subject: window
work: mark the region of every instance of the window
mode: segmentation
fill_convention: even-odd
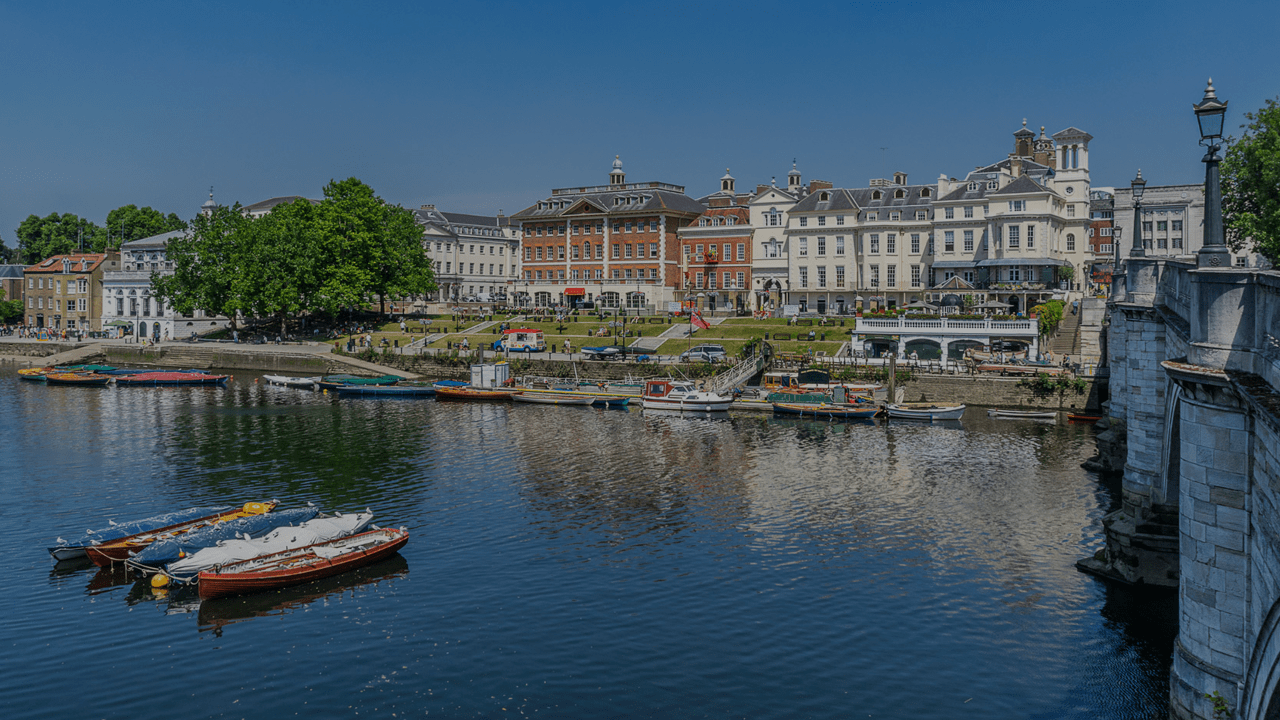
[[[558,270],[557,273],[557,279],[562,280],[566,279],[565,278],[565,271],[563,270]]]
[[[886,254],[896,254],[896,234],[887,234],[886,239]]]
[[[612,232],[616,234],[621,232],[621,223],[614,222],[616,223],[612,223]]]
[[[1235,258],[1235,265],[1238,267],[1248,267],[1248,258],[1245,256],[1240,256]]]
[[[886,287],[896,287],[896,265],[886,265]]]
[[[818,226],[826,226],[826,217],[824,216],[818,216],[817,221]]]
[[[565,260],[565,246],[559,245],[557,248],[557,259],[561,260]]]
[[[923,210],[917,210],[915,214],[915,219],[918,221],[923,221],[927,220],[927,211]]]
[[[950,207],[946,207],[944,211],[944,219],[954,219],[954,208]]]
[[[973,206],[965,206],[964,209],[964,218],[974,218]]]
[[[838,256],[843,256],[845,253],[845,241],[844,236],[836,236],[835,241],[835,254]]]
[[[649,277],[654,280],[658,279],[658,268],[650,268],[649,273]]]
[[[740,262],[745,261],[745,243],[738,243],[736,247],[736,260]],[[655,250],[653,255],[656,256],[656,243],[654,246]]]
[[[764,216],[766,226],[781,226],[781,215],[776,208],[765,213]]]
[[[954,244],[954,231],[944,231],[944,252],[954,252],[955,249]]]
[[[572,227],[572,234],[577,235],[581,234],[581,225],[575,223]]]
[[[911,252],[914,256],[920,254],[920,235],[917,233],[913,233],[911,236]]]
[[[736,287],[742,288],[746,287],[745,282],[745,272],[736,272]],[[654,277],[656,277],[656,270],[652,272],[654,272]]]
[[[935,255],[935,238],[933,233],[929,233],[927,244],[927,249],[926,253],[929,255]]]
[[[536,259],[539,261],[543,260],[543,247],[537,247],[535,251],[536,253]]]
[[[629,221],[625,223],[625,232],[630,233],[633,231],[632,228],[633,227],[632,222]]]
[[[806,227],[807,225],[808,218],[806,217],[800,217],[799,220],[799,226],[802,227]]]
[[[624,269],[624,278],[628,280],[632,279],[633,273],[632,269]]]
[[[1067,217],[1076,217],[1076,205],[1067,205]]]
[[[623,257],[627,259],[632,259],[633,247],[631,243],[627,243],[624,247],[624,253]]]
[[[475,264],[470,262],[468,271],[471,275],[475,273]]]
[[[879,272],[880,268],[878,264],[869,265],[870,275],[870,284],[874,287],[878,287],[880,283],[880,277]]]
[[[1167,249],[1168,242],[1166,237],[1159,237],[1157,241],[1157,247],[1160,249]]]
[[[890,221],[900,221],[901,217],[901,212],[890,212]]]
[[[800,287],[808,287],[808,267],[799,267],[799,283]]]
[[[965,230],[963,238],[963,250],[967,253],[972,253],[974,250],[974,230]]]
[[[650,258],[659,258],[659,252],[658,243],[649,243],[649,254]]]
[[[1021,279],[1021,274],[1019,268],[1014,267],[1009,269],[1008,274],[1008,280],[1011,282],[1019,282]]]
[[[603,260],[604,252],[604,244],[600,243],[595,246],[595,259],[599,260]]]
[[[1017,212],[1023,211],[1025,208],[1025,201],[1019,200],[1013,200],[1008,203],[1010,211]]]
[[[817,287],[822,288],[826,287],[826,266],[817,266]]]
[[[798,256],[806,256],[808,248],[807,238],[802,237],[798,239]]]
[[[695,248],[695,253],[699,255],[702,255],[704,251],[704,246],[701,244],[697,244]]]
[[[658,232],[658,222],[655,220],[649,220],[649,232]]]
[[[826,255],[826,237],[817,237],[817,255],[822,256]]]
[[[836,287],[844,287],[846,275],[845,270],[845,266],[841,265],[836,266]]]
[[[1075,235],[1069,233],[1066,238],[1066,252],[1074,252],[1075,250],[1076,240]]]
[[[870,234],[870,253],[875,254],[879,253],[880,242],[880,238],[879,234]]]
[[[776,258],[780,257],[780,245],[775,239],[765,245],[765,255],[769,258]]]
[[[544,227],[540,226],[536,228],[536,234],[538,237],[542,237],[544,233]]]
[[[1113,249],[1112,245],[1104,243],[1099,245],[1099,253],[1104,254],[1110,254]]]
[[[1035,244],[1034,227],[1033,225],[1027,225],[1026,242],[1026,249],[1034,249]]]
[[[578,245],[573,245],[571,255],[573,260],[578,260],[580,257],[580,249]]]
[[[866,214],[866,220],[871,221],[876,221],[878,218],[878,213],[871,212]]]
[[[445,270],[446,274],[450,274],[452,271],[451,266],[451,262],[446,262],[446,265]]]
[[[1150,221],[1144,221],[1142,224],[1142,228],[1143,232],[1151,232],[1153,223]]]
[[[621,250],[620,249],[620,244],[614,243],[611,251],[612,259],[619,259]]]
[[[1020,226],[1015,225],[1007,227],[1008,233],[1008,248],[1020,248]]]
[[[1166,232],[1168,228],[1168,222],[1163,220],[1161,221],[1157,221],[1156,227],[1158,231]]]
[[[723,288],[734,288],[733,278],[733,274],[727,271],[723,273]]]
[[[1182,237],[1174,237],[1172,240],[1172,244],[1173,248],[1177,249],[1181,249],[1183,247],[1182,242]]]
[[[1172,230],[1175,232],[1181,232],[1182,230],[1183,221],[1179,220],[1173,220],[1172,223]]]
[[[917,288],[921,287],[921,265],[911,265],[910,276],[911,288]]]
[[[697,289],[703,289],[705,285],[704,280],[704,272],[696,272],[695,277],[695,281]]]
[[[836,225],[841,226],[845,224],[845,215],[836,215]]]

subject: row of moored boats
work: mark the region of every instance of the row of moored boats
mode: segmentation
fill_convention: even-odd
[[[104,387],[110,384],[125,386],[218,385],[226,383],[232,376],[215,374],[196,369],[171,371],[119,368],[103,365],[88,365],[83,364],[22,369],[17,372],[22,380],[54,385],[93,387]]]
[[[164,587],[173,583],[195,586],[202,598],[245,594],[297,585],[369,565],[396,553],[408,542],[408,530],[374,526],[372,511],[324,514],[313,505],[281,510],[276,501],[253,501],[238,506],[196,507],[123,523],[108,521],[108,525],[71,540],[60,538],[48,551],[59,562],[85,558],[102,568],[124,565],[130,570],[150,578],[152,587]]]

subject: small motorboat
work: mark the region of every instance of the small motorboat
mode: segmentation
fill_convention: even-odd
[[[386,375],[372,378],[346,374],[324,375],[318,382],[320,389],[329,390],[335,390],[339,387],[345,385],[377,386],[384,385],[394,385],[401,381],[401,377],[393,375]]]
[[[319,517],[307,520],[296,525],[278,526],[267,534],[255,538],[245,537],[222,541],[168,563],[163,572],[166,577],[181,582],[190,582],[196,580],[200,571],[257,557],[333,540],[364,531],[373,520],[373,512],[366,511],[361,513],[336,514],[332,517]],[[166,584],[153,579],[153,586]]]
[[[85,534],[79,538],[69,541],[58,538],[57,545],[48,549],[53,558],[59,561],[85,557],[87,548],[93,545],[205,517],[227,512],[232,509],[229,505],[220,507],[196,507],[136,520],[119,523],[108,521],[108,527],[95,530],[86,530]]]
[[[648,380],[642,395],[642,407],[647,410],[666,410],[682,412],[723,412],[728,410],[734,399],[710,391],[700,390],[690,381],[666,380]]]
[[[393,385],[342,385],[336,388],[336,392],[341,396],[383,396],[416,397],[428,397],[436,395],[437,389],[432,383],[415,381],[401,381]]]
[[[376,562],[395,553],[407,543],[409,536],[407,529],[381,528],[334,540],[227,564],[215,569],[201,571],[198,576],[199,595],[204,599],[258,592],[292,586],[335,575]]]
[[[437,384],[436,389],[436,399],[464,400],[473,401],[511,401],[515,391],[511,390],[474,388],[469,386],[463,387],[443,387]]]
[[[178,371],[160,371],[156,372],[147,372],[117,376],[116,381],[117,386],[200,386],[221,385],[226,383],[230,376],[207,374],[200,372]]]
[[[92,387],[103,387],[113,380],[112,376],[90,372],[53,372],[45,375],[45,381],[47,385],[83,386]]]
[[[1090,424],[1095,423],[1101,420],[1103,416],[1099,415],[1079,413],[1068,413],[1068,421],[1073,422],[1086,423]]]
[[[85,555],[99,567],[105,567],[117,562],[124,562],[133,554],[155,542],[165,540],[215,524],[243,517],[265,514],[274,509],[277,502],[249,502],[240,507],[146,531],[126,536],[86,547]]]
[[[988,417],[1000,419],[1026,419],[1046,421],[1056,421],[1058,415],[1058,411],[1005,410],[1007,409],[988,409]]]
[[[958,420],[964,415],[966,405],[943,406],[924,403],[886,404],[886,415],[890,418],[928,421],[951,420]]]
[[[274,375],[263,375],[264,380],[273,385],[278,385],[295,388],[315,390],[319,388],[322,376],[303,377]]]
[[[590,396],[536,392],[517,392],[513,394],[512,399],[517,402],[558,405],[592,406],[595,402],[596,398]]]
[[[772,404],[775,413],[788,415],[807,416],[818,418],[839,419],[867,419],[875,417],[881,410],[877,407],[863,404],[791,403],[780,403],[776,402]]]

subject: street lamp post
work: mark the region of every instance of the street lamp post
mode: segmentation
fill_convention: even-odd
[[[1147,182],[1143,179],[1139,168],[1136,178],[1131,183],[1131,191],[1133,199],[1134,213],[1134,233],[1129,257],[1144,257],[1146,253],[1142,232],[1141,217],[1141,202]]]
[[[1111,276],[1110,289],[1110,295],[1112,299],[1118,301],[1120,298],[1117,280],[1120,270],[1120,245],[1122,238],[1123,228],[1119,227],[1112,227],[1113,253],[1113,268]]]
[[[1202,161],[1206,164],[1205,213],[1205,233],[1204,244],[1198,253],[1197,266],[1201,268],[1229,266],[1231,261],[1229,249],[1225,246],[1222,219],[1219,169],[1222,132],[1228,102],[1218,100],[1210,77],[1202,102],[1193,106],[1198,121],[1201,138],[1200,144],[1208,149]]]

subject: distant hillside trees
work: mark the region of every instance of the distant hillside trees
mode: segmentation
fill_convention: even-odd
[[[187,224],[175,214],[165,215],[150,207],[139,207],[129,204],[108,212],[106,228],[72,213],[52,213],[44,217],[31,214],[17,227],[18,255],[21,262],[34,264],[50,256],[80,251],[101,252],[108,248],[115,249],[125,242],[185,228]]]
[[[238,314],[278,318],[282,323],[293,314],[318,312],[331,313],[363,305],[374,297],[385,310],[385,300],[426,293],[435,289],[434,276],[422,242],[422,230],[409,210],[386,203],[357,178],[330,182],[324,189],[324,200],[315,205],[305,199],[277,206],[259,219],[246,216],[239,205],[220,208],[192,219],[187,236],[169,242],[167,254],[175,269],[171,275],[152,277],[153,291],[180,312],[200,311],[234,318]]]

